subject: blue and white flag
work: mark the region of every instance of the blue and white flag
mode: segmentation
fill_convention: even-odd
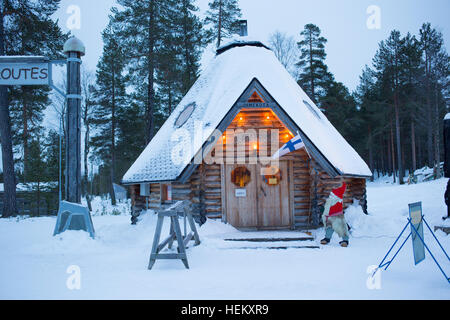
[[[271,157],[273,159],[279,158],[291,152],[298,150],[302,148],[306,148],[304,143],[300,136],[301,135],[298,135],[289,141]]]

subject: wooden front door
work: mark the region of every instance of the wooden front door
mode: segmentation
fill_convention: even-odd
[[[258,196],[258,226],[264,228],[290,227],[291,223],[291,218],[289,207],[289,194],[288,171],[288,161],[279,161],[279,168],[279,172],[274,172],[272,168],[268,168],[257,164],[259,176],[257,180]]]
[[[226,198],[227,222],[236,227],[246,228],[249,227],[258,227],[257,204],[257,184],[256,165],[226,165],[225,175],[226,185]],[[243,181],[247,175],[248,173],[248,181]]]
[[[225,165],[225,194],[227,222],[238,228],[288,228],[292,225],[290,210],[289,191],[288,162],[284,161],[280,161],[279,166],[279,172],[274,172],[259,164],[249,165]]]

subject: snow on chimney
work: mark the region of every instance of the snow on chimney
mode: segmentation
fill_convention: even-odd
[[[242,37],[248,36],[247,20],[240,20],[239,23],[239,35]]]

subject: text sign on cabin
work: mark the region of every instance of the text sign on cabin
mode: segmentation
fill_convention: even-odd
[[[49,85],[50,81],[49,66],[49,60],[44,57],[0,57],[0,85],[6,85],[10,86],[15,85]]]

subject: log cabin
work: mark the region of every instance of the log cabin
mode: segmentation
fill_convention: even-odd
[[[219,219],[239,229],[261,230],[274,229],[309,229],[319,227],[322,207],[331,190],[345,180],[347,187],[344,199],[344,208],[357,201],[367,213],[366,181],[372,174],[366,163],[339,133],[281,64],[271,50],[261,42],[242,37],[234,39],[217,49],[217,54],[123,178],[122,183],[130,187],[133,220],[142,210],[159,208],[165,204],[181,200],[189,200],[196,212],[211,219]],[[296,151],[275,160],[270,158],[278,149],[299,134],[307,147]]]

